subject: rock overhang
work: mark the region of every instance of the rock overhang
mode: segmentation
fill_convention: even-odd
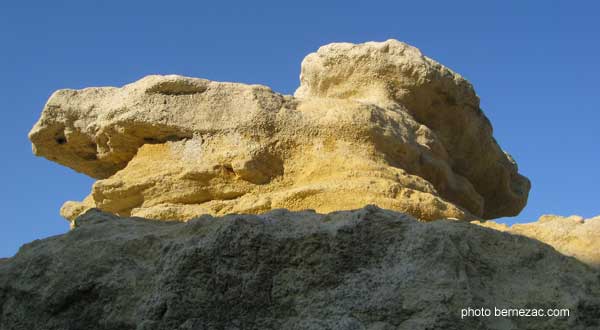
[[[454,218],[466,220],[516,215],[526,204],[530,183],[519,173],[515,161],[499,147],[492,135],[491,124],[479,107],[479,99],[470,83],[444,66],[424,56],[416,48],[394,40],[381,43],[349,44],[331,44],[306,57],[302,64],[301,85],[293,97],[276,93],[266,86],[216,82],[173,75],[149,76],[120,88],[109,87],[58,91],[48,100],[41,117],[30,133],[34,153],[99,179],[84,202],[67,202],[61,212],[70,220],[92,206],[121,215],[186,220],[202,214],[259,213],[275,208],[312,209],[323,212],[356,208],[372,204],[408,213],[423,220]]]

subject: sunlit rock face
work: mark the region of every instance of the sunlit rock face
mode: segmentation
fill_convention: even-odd
[[[482,223],[473,222],[487,227],[513,234],[525,236],[538,240],[553,247],[561,253],[573,257],[594,267],[600,268],[600,216],[587,219],[575,215],[567,217],[555,215],[544,215],[535,222],[527,223],[521,223],[508,226],[490,221]]]
[[[74,227],[68,233],[25,244],[14,257],[0,260],[0,330],[61,329],[372,329],[598,329],[600,325],[600,218],[544,216],[536,222],[509,227],[486,219],[515,215],[526,205],[530,182],[519,174],[516,163],[496,142],[473,88],[465,79],[406,44],[391,40],[358,44],[330,44],[307,56],[302,63],[301,84],[293,96],[281,95],[264,86],[219,82],[180,76],[148,76],[125,86],[55,91],[29,135],[34,153],[97,179],[84,201],[67,201],[60,211]],[[571,313],[560,317],[462,317],[463,308],[560,308]]]
[[[530,186],[529,180],[519,174],[515,161],[500,148],[493,137],[491,124],[480,108],[479,99],[470,83],[462,77],[441,64],[425,56],[416,48],[395,40],[383,42],[368,42],[363,44],[335,43],[321,47],[317,52],[309,55],[302,61],[301,84],[294,96],[303,98],[320,97],[354,100],[404,112],[421,125],[425,126],[439,147],[437,154],[447,166],[452,175],[467,180],[454,185],[448,184],[451,180],[435,185],[442,196],[449,195],[448,199],[466,208],[474,214],[486,218],[517,215],[525,205]],[[478,202],[473,205],[457,199],[455,191],[449,192],[457,185],[471,185],[476,194],[470,200]]]
[[[516,164],[498,145],[492,135],[491,125],[479,107],[479,101],[471,85],[456,73],[421,54],[418,49],[394,40],[361,44],[330,44],[307,56],[302,63],[301,84],[294,96],[281,95],[264,86],[218,82],[179,76],[149,76],[120,88],[106,87],[56,91],[49,99],[39,120],[30,132],[34,153],[98,179],[83,202],[67,202],[60,211],[70,221],[92,206],[119,215],[168,220],[188,220],[203,214],[260,213],[279,208],[292,210],[313,209],[320,212],[354,209],[370,204],[409,214],[421,220],[448,218],[470,220],[516,215],[526,204],[530,183],[518,171]]]

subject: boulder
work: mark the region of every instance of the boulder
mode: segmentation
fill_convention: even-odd
[[[108,87],[56,91],[49,99],[39,120],[29,134],[34,153],[98,179],[90,195],[81,202],[67,202],[60,212],[71,221],[91,207],[125,216],[136,216],[167,220],[187,220],[203,214],[259,213],[278,208],[294,210],[313,209],[319,212],[354,209],[370,204],[410,214],[422,220],[449,218],[464,220],[486,219],[517,214],[526,203],[530,182],[518,173],[516,163],[495,142],[489,122],[480,110],[477,97],[468,81],[425,56],[414,48],[395,40],[381,43],[335,44],[323,47],[303,61],[300,87],[294,97],[279,94],[264,86],[217,82],[179,76],[149,76],[120,88]]]

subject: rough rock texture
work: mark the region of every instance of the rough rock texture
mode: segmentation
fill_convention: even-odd
[[[477,223],[484,226],[514,234],[523,235],[543,242],[553,247],[562,254],[575,257],[579,260],[596,267],[600,268],[600,216],[588,219],[578,216],[563,217],[554,215],[543,215],[537,222],[520,224],[515,224],[510,227],[503,224],[498,224],[492,221],[487,222]]]
[[[484,201],[483,218],[494,218],[507,215],[516,215],[525,205],[530,185],[529,181],[518,173],[516,163],[498,145],[492,136],[492,125],[480,109],[479,100],[471,84],[461,76],[431,59],[426,57],[416,48],[394,40],[382,43],[372,42],[357,45],[348,43],[335,43],[321,47],[317,52],[309,55],[302,61],[301,84],[294,96],[303,98],[320,97],[351,99],[392,109],[400,107],[411,115],[415,120],[429,129],[443,147],[446,156],[444,160],[457,175],[467,178]]]
[[[103,329],[366,329],[598,329],[600,325],[600,277],[597,269],[558,253],[551,247],[526,237],[502,232],[464,222],[444,221],[420,222],[406,215],[369,206],[364,209],[320,215],[310,211],[298,212],[276,210],[260,215],[231,215],[220,218],[205,216],[185,223],[143,220],[139,218],[122,218],[91,209],[76,220],[77,226],[67,234],[26,244],[11,260],[0,264],[0,330],[38,329],[86,330]],[[503,308],[569,308],[570,317],[461,318],[461,308],[494,307]]]
[[[302,64],[301,85],[295,97],[280,95],[263,86],[216,82],[178,76],[150,76],[120,88],[107,87],[57,91],[49,99],[38,122],[30,132],[34,153],[99,179],[84,202],[67,202],[62,209],[62,215],[71,220],[92,206],[123,216],[142,216],[147,218],[186,220],[202,214],[259,213],[277,208],[314,209],[320,212],[357,208],[370,204],[408,213],[422,220],[492,218],[517,214],[526,204],[530,181],[518,174],[516,163],[494,141],[490,124],[479,108],[479,103],[471,85],[457,74],[421,54],[417,49],[397,41],[391,40],[382,43],[332,44],[307,57]]]

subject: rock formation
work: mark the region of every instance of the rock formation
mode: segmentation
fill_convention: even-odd
[[[583,262],[596,267],[600,268],[600,216],[588,219],[578,216],[563,217],[554,215],[543,215],[537,222],[529,223],[515,224],[510,227],[490,221],[480,223],[475,221],[474,223],[498,230],[508,232],[513,234],[526,236],[540,241],[552,246],[558,251],[563,254],[574,257]]]
[[[206,215],[185,223],[123,218],[91,209],[76,220],[78,226],[67,234],[27,244],[8,262],[0,263],[0,330],[59,329],[63,330],[130,329],[149,330],[196,329],[338,329],[377,330],[400,329],[600,329],[600,281],[598,271],[535,240],[463,222],[449,221],[419,222],[410,216],[370,206],[360,210],[336,212],[324,215],[308,211],[296,212],[273,210],[261,215],[232,215],[216,218]],[[569,317],[461,317],[461,309],[468,308],[506,308],[569,309]]]
[[[433,329],[600,329],[600,218],[544,216],[538,222],[508,227],[485,219],[518,214],[527,201],[530,182],[519,174],[515,161],[498,146],[472,86],[465,79],[406,44],[391,40],[381,43],[326,45],[302,62],[301,84],[294,96],[280,95],[263,86],[218,82],[179,76],[150,76],[120,88],[108,87],[55,91],[30,133],[34,153],[98,179],[83,202],[66,202],[61,211],[74,227],[66,234],[25,244],[13,258],[0,259],[0,330],[86,330],[329,329],[352,330]],[[568,317],[463,317],[463,309],[568,309]]]
[[[123,216],[135,216],[167,220],[187,220],[203,214],[259,213],[278,208],[294,210],[313,209],[319,212],[354,209],[370,204],[410,214],[422,220],[449,218],[469,220],[515,215],[525,206],[530,182],[518,173],[516,163],[498,145],[492,136],[492,127],[479,107],[479,101],[471,85],[455,72],[422,55],[416,48],[390,39],[383,43],[331,44],[306,57],[302,64],[301,84],[294,97],[281,95],[264,86],[217,82],[178,76],[150,76],[120,88],[107,87],[57,91],[49,99],[38,122],[30,132],[34,153],[99,179],[83,202],[67,202],[60,212],[71,221],[91,207]]]

